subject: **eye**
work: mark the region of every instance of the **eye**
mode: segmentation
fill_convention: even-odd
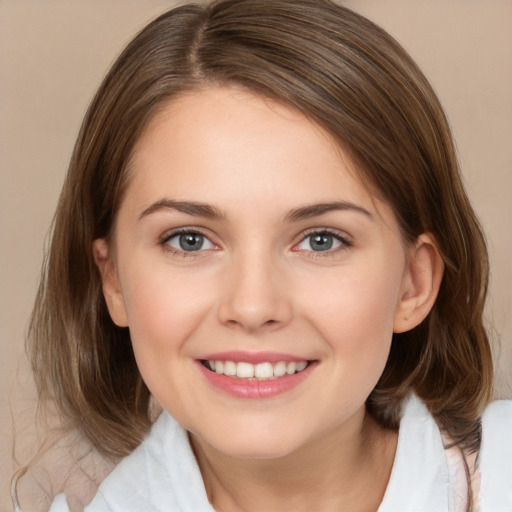
[[[163,243],[178,251],[193,252],[213,249],[216,247],[206,236],[199,232],[195,231],[182,231],[177,233],[172,234],[165,239]]]
[[[305,236],[300,243],[296,246],[296,250],[320,252],[330,251],[349,246],[351,245],[347,239],[338,234],[323,230],[311,233]]]

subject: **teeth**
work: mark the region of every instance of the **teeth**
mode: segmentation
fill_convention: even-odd
[[[256,378],[261,379],[268,379],[274,376],[273,371],[273,367],[271,363],[265,362],[267,363],[263,363],[256,365],[254,374]]]
[[[254,365],[247,362],[241,362],[209,360],[206,367],[218,374],[246,379],[250,379],[255,378],[261,380],[265,380],[277,378],[303,371],[308,365],[307,361],[297,362],[288,362],[282,361],[275,363],[265,362]]]
[[[237,365],[237,374],[236,372],[237,377],[242,378],[250,378],[254,377],[254,365],[244,362],[239,362]]]
[[[301,362],[296,364],[296,371],[299,372],[303,370],[307,367],[307,362],[305,361]]]
[[[281,361],[281,362],[276,363],[274,366],[274,376],[277,377],[281,377],[285,375],[287,366],[286,363]]]
[[[290,362],[289,364],[288,362],[286,369],[286,373],[290,375],[295,373],[296,369],[296,363],[292,362]]]
[[[237,375],[237,366],[234,362],[230,361],[226,361],[224,364],[224,374],[228,376],[232,376]]]

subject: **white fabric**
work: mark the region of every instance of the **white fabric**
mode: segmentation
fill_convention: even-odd
[[[215,512],[207,498],[200,472],[188,441],[187,433],[164,411],[146,439],[130,456],[126,457],[102,483],[96,496],[86,508],[87,512]],[[466,493],[464,465],[453,462],[444,449],[440,432],[435,422],[421,401],[413,396],[406,405],[400,426],[397,450],[389,484],[378,512],[460,512],[466,508]],[[483,440],[480,455],[481,485],[479,499],[479,512],[512,512],[512,402],[501,401],[490,405],[483,418]],[[58,495],[49,512],[70,512],[64,495]]]
[[[493,402],[486,410],[482,419],[482,427],[483,431],[482,448],[480,452],[480,471],[481,475],[480,496],[480,512],[512,512],[512,401],[502,401]]]
[[[449,510],[449,471],[440,431],[425,407],[417,398],[412,398],[406,406],[404,414],[400,424],[398,443],[391,475],[385,495],[378,512],[415,511],[436,511],[443,512]]]

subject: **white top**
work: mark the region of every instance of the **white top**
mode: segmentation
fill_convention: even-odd
[[[153,426],[149,435],[135,451],[124,459],[101,484],[95,497],[84,512],[215,512],[208,500],[200,472],[188,440],[187,432],[167,413],[163,412]],[[466,510],[467,483],[463,461],[457,448],[445,450],[439,429],[423,403],[417,397],[411,397],[406,404],[400,425],[397,449],[388,487],[378,512],[461,512]],[[483,439],[478,463],[481,479],[474,487],[479,512],[512,512],[512,401],[498,401],[488,407],[483,417]],[[69,512],[66,497],[61,493],[54,500],[49,512]]]

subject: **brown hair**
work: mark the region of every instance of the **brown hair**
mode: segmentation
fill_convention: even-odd
[[[410,57],[386,32],[359,15],[328,0],[221,0],[205,5],[185,5],[165,13],[141,31],[118,58],[99,89],[87,113],[76,144],[54,222],[52,238],[30,326],[29,347],[41,400],[54,400],[71,426],[78,427],[96,448],[107,457],[125,456],[139,444],[150,426],[150,393],[137,370],[128,330],[112,324],[102,294],[100,276],[91,254],[94,239],[108,236],[129,178],[129,160],[134,146],[150,118],[172,98],[185,91],[211,84],[234,84],[289,105],[320,124],[348,151],[358,166],[362,180],[394,208],[405,242],[414,241],[421,233],[430,232],[436,240],[445,265],[445,273],[437,301],[427,319],[412,331],[394,335],[389,359],[381,379],[367,401],[367,408],[382,426],[397,429],[402,401],[411,392],[417,393],[453,442],[470,451],[478,450],[480,439],[480,415],[491,394],[493,375],[491,353],[482,318],[488,278],[488,261],[483,234],[463,188],[448,123],[432,88]]]

